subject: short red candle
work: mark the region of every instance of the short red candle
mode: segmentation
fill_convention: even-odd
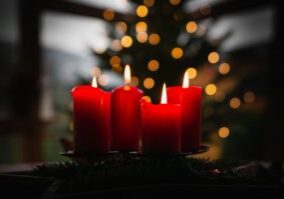
[[[195,86],[184,86],[185,88],[178,86],[176,87],[169,87],[167,90],[169,103],[177,104],[177,103],[181,105],[181,151],[184,152],[196,151],[200,148],[201,136],[201,102],[202,88]]]
[[[104,153],[109,151],[110,145],[110,138],[111,134],[110,129],[110,93],[105,92],[101,89],[86,85],[81,86],[74,87],[71,93],[73,97],[74,115],[74,134],[75,152],[83,152]]]
[[[142,91],[135,87],[126,85],[126,86],[119,87],[113,90],[111,98],[111,104],[112,108],[111,110],[112,144],[112,149],[119,151],[139,151],[139,144],[141,132],[141,122],[140,101],[143,95]],[[125,69],[125,74],[128,73],[125,77],[128,84],[130,81],[130,68]]]
[[[141,104],[142,114],[142,133],[143,153],[154,153],[163,154],[180,153],[180,105],[170,104],[161,104],[155,105],[145,101],[146,100],[142,100]],[[164,92],[166,93],[166,89]]]

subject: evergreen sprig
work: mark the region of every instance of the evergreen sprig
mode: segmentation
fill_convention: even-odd
[[[240,165],[240,163],[234,162],[217,161],[180,157],[132,157],[111,158],[97,162],[87,163],[70,162],[72,161],[45,164],[38,166],[33,172],[34,175],[45,177],[53,177],[61,181],[61,189],[67,191],[71,192],[119,187],[153,184],[169,183],[170,184],[192,184],[197,183],[208,184],[212,183],[217,184],[226,184],[255,183],[254,179],[239,176],[238,173],[233,171],[233,168]]]

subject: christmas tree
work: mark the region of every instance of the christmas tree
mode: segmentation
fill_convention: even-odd
[[[106,50],[102,51],[94,50],[94,54],[100,61],[100,69],[105,70],[112,70],[122,75],[124,66],[130,63],[132,72],[132,84],[139,87],[144,91],[145,99],[150,100],[154,103],[159,103],[162,84],[166,82],[168,86],[181,85],[183,75],[185,71],[188,72],[190,79],[190,84],[200,86],[204,89],[203,102],[203,123],[202,127],[203,141],[215,142],[216,145],[223,145],[229,142],[225,155],[230,153],[230,148],[235,149],[234,141],[228,142],[223,142],[223,138],[227,138],[232,132],[236,135],[231,137],[237,140],[236,144],[242,142],[246,151],[244,140],[249,144],[251,140],[247,135],[238,137],[238,132],[246,132],[248,127],[252,127],[255,121],[259,121],[255,109],[252,105],[255,100],[255,94],[251,88],[257,87],[256,83],[248,87],[251,72],[237,71],[231,65],[227,55],[222,52],[218,48],[222,41],[226,38],[227,34],[222,38],[217,40],[213,40],[208,37],[208,33],[212,24],[212,20],[198,20],[201,15],[210,15],[210,7],[203,8],[198,11],[191,14],[186,11],[185,7],[188,1],[184,0],[154,1],[156,0],[134,0],[130,2],[134,6],[135,14],[117,14],[113,10],[109,9],[104,10],[102,16],[104,20],[110,27],[109,33],[110,45]],[[96,67],[93,72],[98,76],[100,86],[108,88],[104,74],[97,73]],[[235,158],[247,153],[239,154],[234,151]],[[220,152],[216,152],[213,156],[219,156]],[[257,151],[250,150],[252,154]],[[255,136],[252,132],[251,138]],[[86,83],[90,80],[84,80]],[[256,132],[258,128],[254,128]],[[240,79],[240,72],[242,76]]]

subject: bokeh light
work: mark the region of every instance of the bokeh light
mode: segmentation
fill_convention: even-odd
[[[113,56],[109,59],[111,60],[109,61],[111,66],[120,65],[121,61],[121,59],[117,56]]]
[[[183,55],[183,50],[181,48],[177,47],[173,48],[171,52],[171,56],[175,59],[180,59]]]
[[[119,21],[121,22],[117,22],[115,26],[116,31],[120,33],[125,33],[127,30],[127,24],[125,22]]]
[[[198,28],[195,34],[200,37],[204,35],[206,32],[206,27],[204,25],[200,24],[199,26],[198,24]]]
[[[131,37],[127,35],[125,36],[123,36],[121,40],[121,45],[126,48],[128,48],[132,45],[133,41]]]
[[[155,33],[153,33],[149,35],[149,43],[153,45],[157,45],[160,41],[160,36],[157,34]]]
[[[101,75],[100,75],[98,79],[98,83],[102,86],[107,86],[108,85],[110,80],[109,78],[110,77],[104,74],[103,74]]]
[[[151,102],[152,101],[150,96],[144,96],[141,98],[148,102]]]
[[[120,65],[113,65],[112,68],[112,70],[118,72],[118,73],[122,73],[123,69],[124,68]]]
[[[122,46],[121,41],[116,39],[117,40],[113,40],[110,47],[111,49],[111,50],[115,51],[119,51],[122,50],[123,47]]]
[[[95,66],[91,69],[91,76],[93,77],[97,77],[101,75],[101,69],[99,67]]]
[[[196,22],[193,21],[189,21],[186,25],[186,31],[189,33],[193,33],[197,30],[198,26],[196,23]]]
[[[220,64],[218,69],[219,73],[224,75],[228,73],[229,73],[230,69],[230,65],[227,63],[224,63]]]
[[[142,5],[141,5],[137,7],[136,12],[137,16],[142,17],[143,17],[147,16],[148,12],[148,8],[146,6]]]
[[[148,34],[145,32],[138,32],[136,36],[138,42],[143,43],[145,43],[146,42],[148,38]]]
[[[137,32],[143,32],[147,31],[147,27],[148,27],[146,23],[142,21],[138,22],[135,26],[136,33]]]
[[[134,86],[138,86],[139,84],[139,78],[135,76],[132,76],[131,79],[131,85]]]
[[[229,128],[225,127],[221,127],[218,132],[219,137],[222,138],[227,138],[229,136],[230,132]]]
[[[219,54],[216,52],[211,52],[210,54],[209,52],[208,58],[208,62],[212,64],[214,64],[218,62],[219,60]]]
[[[150,7],[154,5],[155,1],[156,0],[143,0],[143,4],[148,7]]]
[[[169,0],[169,2],[173,5],[177,5],[182,1],[180,0]]]
[[[146,89],[150,89],[154,87],[155,83],[154,79],[149,77],[150,78],[146,78],[143,82],[143,84]]]
[[[103,18],[108,21],[112,21],[114,19],[115,15],[114,11],[111,9],[107,9],[103,11]]]
[[[151,71],[157,71],[158,70],[160,65],[158,61],[156,60],[150,60],[148,63],[148,69]]]
[[[245,93],[244,96],[244,101],[247,103],[252,103],[255,99],[255,94],[253,92],[249,91]]]
[[[197,75],[197,70],[194,68],[191,67],[187,69],[187,72],[189,76],[189,79],[194,79]]]
[[[216,85],[214,84],[208,84],[205,88],[205,93],[208,95],[214,95],[216,93],[217,89]]]
[[[229,104],[231,108],[236,109],[240,107],[241,103],[240,99],[236,97],[235,97],[231,99]]]

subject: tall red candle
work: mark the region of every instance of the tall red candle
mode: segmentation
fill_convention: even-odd
[[[169,103],[181,104],[181,151],[184,152],[196,151],[200,148],[201,136],[201,102],[202,88],[195,86],[189,86],[189,81],[188,74],[186,71],[184,78],[183,87],[178,86],[176,87],[169,87],[167,90]]]
[[[74,134],[75,152],[83,152],[104,153],[109,151],[110,145],[110,138],[111,134],[110,129],[110,93],[105,92],[97,87],[96,78],[94,78],[93,81],[92,86],[87,85],[79,86],[73,88],[71,93],[73,97],[74,115]]]
[[[142,100],[141,104],[142,114],[142,128],[143,152],[148,153],[157,153],[161,154],[165,153],[167,154],[180,152],[180,105],[170,104],[166,104],[166,89],[164,84],[161,104],[155,105],[148,102]]]
[[[135,87],[129,85],[131,78],[130,69],[128,65],[127,65],[124,72],[124,76],[126,84],[125,86],[120,87],[113,90],[111,98],[111,103],[112,107],[111,112],[112,137],[112,149],[119,151],[135,151],[139,150],[139,144],[141,132],[141,124],[140,101],[143,95],[142,91]]]

